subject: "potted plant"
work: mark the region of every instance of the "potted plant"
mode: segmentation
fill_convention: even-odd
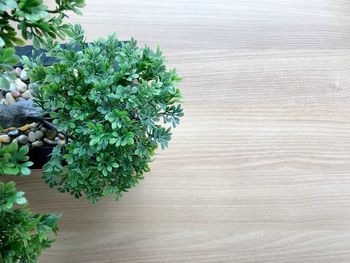
[[[9,109],[1,106],[5,104],[9,105],[21,100],[31,99],[31,89],[28,84],[28,78],[26,72],[17,67],[14,71],[13,66],[18,64],[19,58],[15,53],[14,45],[23,45],[25,40],[32,40],[34,47],[39,48],[41,43],[46,37],[64,39],[65,35],[69,33],[69,26],[63,22],[63,18],[68,17],[67,11],[72,11],[81,15],[80,9],[85,5],[84,0],[55,0],[56,4],[55,8],[51,9],[44,5],[42,0],[2,0],[0,3],[0,95],[0,114],[2,114],[0,120],[0,130],[3,131],[4,122],[7,126],[13,121],[21,121],[20,118],[13,118],[8,122],[8,115],[3,111],[9,111]],[[3,133],[0,136],[0,144],[7,144],[13,140]],[[18,131],[11,131],[10,137],[16,136]],[[11,107],[10,111],[16,111],[15,107]],[[25,104],[17,108],[25,108]],[[17,36],[19,32],[22,36]],[[21,129],[27,129],[26,126]]]
[[[10,91],[12,83],[19,79],[22,87],[27,78],[25,72],[17,73],[12,68],[18,63],[19,58],[15,53],[14,45],[23,45],[25,40],[33,40],[34,46],[39,47],[40,43],[47,37],[63,39],[68,30],[68,25],[64,24],[63,20],[67,15],[67,10],[80,14],[79,8],[84,7],[84,0],[56,0],[56,8],[48,9],[41,0],[0,0],[0,7],[0,104],[4,102],[1,97]],[[53,241],[49,233],[56,233],[58,217],[54,214],[47,215],[33,214],[27,207],[27,203],[23,192],[17,192],[13,181],[6,184],[0,182],[0,262],[10,263],[15,262],[35,262],[43,249],[48,248]],[[20,142],[11,142],[7,136],[2,136],[0,143],[0,174],[29,175],[30,171],[29,167],[33,164],[27,155],[29,151],[29,146],[19,146]],[[28,91],[22,98],[31,95]],[[16,134],[13,130],[11,136]]]
[[[66,137],[66,143],[55,146],[50,159],[43,169],[43,177],[48,184],[62,192],[67,192],[78,198],[84,194],[91,202],[96,202],[99,198],[111,194],[118,200],[122,192],[133,186],[143,177],[143,173],[149,171],[149,164],[158,145],[164,149],[171,138],[171,126],[176,127],[183,112],[180,103],[181,95],[177,85],[180,79],[174,70],[167,70],[160,48],[153,52],[149,47],[139,48],[134,40],[120,44],[115,35],[89,43],[85,41],[84,32],[80,25],[74,25],[72,29],[72,40],[63,48],[56,41],[49,39],[44,44],[48,56],[58,59],[50,66],[41,65],[40,57],[36,59],[22,58],[31,80],[35,85],[36,103],[48,113],[58,131]]]
[[[6,171],[0,169],[0,173],[29,174],[32,161],[26,154],[37,151],[33,156],[41,155],[48,158],[43,168],[43,178],[52,188],[69,193],[78,199],[83,196],[95,203],[102,197],[112,195],[117,201],[123,192],[136,185],[143,177],[145,172],[149,171],[149,165],[158,147],[166,148],[171,138],[171,129],[177,126],[184,112],[180,104],[181,94],[177,86],[180,79],[175,70],[167,70],[160,48],[154,51],[148,47],[140,48],[134,40],[120,43],[114,34],[105,39],[101,38],[91,43],[86,42],[83,29],[80,25],[62,27],[62,30],[72,38],[67,44],[61,45],[55,39],[58,34],[51,37],[49,33],[43,39],[33,34],[35,48],[42,47],[33,57],[23,56],[22,61],[24,68],[17,67],[13,72],[6,72],[5,89],[3,101],[6,105],[0,109],[0,115],[5,113],[0,134],[0,160],[2,150],[8,166]],[[11,89],[11,83],[14,79],[21,85],[27,87],[23,91]],[[12,48],[5,52],[10,57],[15,57]],[[57,229],[53,224],[51,229],[54,233]],[[45,151],[45,144],[49,149],[49,153]],[[22,95],[29,90],[29,96]],[[62,4],[69,1],[57,1]],[[17,91],[22,94],[12,94]]]

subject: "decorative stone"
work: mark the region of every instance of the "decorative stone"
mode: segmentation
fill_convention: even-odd
[[[47,128],[43,127],[41,127],[40,130],[41,132],[46,133],[47,132]]]
[[[5,104],[10,105],[14,104],[16,102],[15,100],[11,94],[12,93],[7,93],[5,97],[6,97],[5,102]]]
[[[31,131],[35,131],[39,130],[40,126],[39,127],[39,123],[36,123],[34,122],[30,124],[30,127]]]
[[[19,143],[23,145],[28,143],[28,141],[29,141],[27,136],[25,135],[20,135],[20,136],[16,138]]]
[[[19,133],[19,129],[15,129],[13,130],[12,130],[7,133],[10,137],[14,137],[18,136],[20,132]]]
[[[22,97],[19,97],[14,100],[18,101],[22,101],[27,100]]]
[[[53,130],[48,130],[46,134],[46,135],[48,138],[53,140],[53,138],[54,140],[57,134],[57,131],[52,129]]]
[[[13,139],[11,143],[16,143],[17,142],[17,138]]]
[[[11,82],[10,85],[9,90],[12,91],[17,91],[17,87],[15,83],[13,82]]]
[[[38,131],[35,131],[35,136],[37,141],[38,140],[42,139],[42,137],[44,137],[43,131],[42,133],[40,130],[36,130]]]
[[[16,76],[19,77],[21,76],[22,69],[18,67],[16,67],[15,70]]]
[[[31,144],[33,148],[34,147],[37,148],[38,147],[42,147],[44,145],[43,141],[36,141]]]
[[[30,90],[27,90],[22,93],[22,97],[26,99],[30,99],[32,97],[31,94]]]
[[[23,132],[27,131],[30,127],[30,126],[31,125],[27,124],[23,126],[18,129]]]
[[[63,145],[65,144],[65,140],[59,139],[57,141],[58,144]]]
[[[27,87],[27,84],[22,81],[22,80],[17,78],[15,82],[18,92],[19,91],[22,93],[26,91]]]
[[[28,80],[28,76],[26,70],[23,69],[20,74],[20,79],[24,81]]]
[[[27,84],[22,81],[21,79],[17,78],[15,81],[15,83],[18,91],[19,90],[20,92],[24,92],[27,88]]]
[[[56,141],[48,138],[44,138],[43,141],[48,144],[51,145],[55,145],[58,143]]]
[[[34,122],[30,124],[30,128],[34,128],[38,127],[39,123]]]
[[[62,139],[65,139],[65,137],[62,133],[58,133],[58,137]]]
[[[7,143],[11,142],[11,140],[10,136],[6,135],[8,134],[2,134],[4,135],[0,135],[0,142],[3,143]]]
[[[12,91],[11,94],[13,98],[17,98],[21,96],[21,93],[20,92],[16,90],[17,91]]]
[[[28,138],[30,142],[32,142],[36,141],[36,137],[34,132],[32,131],[30,131],[28,135]]]
[[[20,127],[24,125],[29,121],[35,119],[39,117],[40,119],[44,115],[44,111],[39,107],[35,107],[32,100],[22,100],[24,101],[19,101],[9,107],[5,105],[0,105],[0,126],[5,129],[9,127]]]
[[[7,128],[3,131],[7,132],[11,131],[17,128],[14,127],[9,127]]]

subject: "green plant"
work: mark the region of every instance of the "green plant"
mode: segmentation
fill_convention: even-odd
[[[67,16],[67,11],[71,11],[80,14],[80,10],[85,4],[85,0],[56,0],[56,8],[50,9],[44,4],[42,0],[0,0],[0,84],[3,89],[9,87],[9,81],[16,77],[11,71],[13,65],[17,63],[18,58],[14,53],[13,45],[23,45],[25,40],[33,40],[33,45],[38,48],[43,41],[48,37],[55,38],[64,38],[66,34],[69,34],[69,26],[63,23],[63,19]],[[21,37],[16,33],[20,31]]]
[[[17,143],[12,143],[6,146],[0,147],[0,174],[23,175],[29,175],[32,171],[28,168],[34,164],[28,158],[27,154],[29,150],[28,146],[23,146],[19,147]]]
[[[54,38],[58,37],[63,39],[68,30],[68,25],[63,24],[63,20],[67,15],[66,11],[72,11],[78,14],[82,14],[79,9],[85,6],[85,0],[56,0],[56,8],[51,10],[45,5],[44,5],[42,0],[0,0],[0,25],[1,29],[0,34],[0,46],[7,46],[20,45],[24,44],[23,39],[33,39],[35,46],[48,37]],[[17,24],[17,29],[21,32],[22,38],[18,38],[15,28]]]
[[[19,60],[18,56],[15,55],[15,49],[13,48],[1,48],[0,46],[0,85],[3,89],[7,89],[10,85],[10,81],[12,81],[16,79],[16,75],[13,71],[13,66],[17,64]]]
[[[17,192],[14,183],[10,182],[6,184],[0,182],[0,262],[9,263],[27,263],[36,262],[43,249],[49,248],[54,240],[50,236],[51,233],[55,233],[58,229],[57,224],[58,216],[54,214],[46,215],[34,215],[27,207],[27,202],[23,192]]]
[[[85,42],[83,29],[77,24],[72,30],[74,36],[67,49],[62,49],[57,42],[49,40],[44,47],[48,50],[48,55],[56,58],[60,61],[48,67],[41,66],[39,60],[31,61],[27,58],[23,60],[30,73],[31,80],[37,84],[38,104],[49,112],[58,130],[68,136],[69,140],[67,146],[57,146],[54,150],[50,161],[45,165],[43,177],[48,184],[62,192],[68,192],[78,198],[84,193],[92,202],[97,201],[99,197],[111,194],[118,200],[121,193],[137,183],[149,169],[148,164],[151,160],[155,150],[160,145],[164,150],[171,138],[171,124],[175,128],[184,112],[178,103],[181,97],[177,84],[180,79],[174,70],[168,71],[159,47],[154,53],[149,47],[139,48],[134,40],[120,44],[114,35],[88,44]]]

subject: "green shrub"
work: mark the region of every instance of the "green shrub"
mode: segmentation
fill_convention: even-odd
[[[171,138],[171,125],[175,128],[184,112],[178,103],[181,97],[177,84],[180,79],[174,70],[167,70],[160,50],[152,51],[149,47],[139,48],[134,40],[120,45],[115,35],[86,44],[83,30],[77,25],[72,29],[74,37],[66,50],[55,41],[48,41],[45,46],[49,55],[60,60],[47,68],[39,64],[39,60],[34,61],[24,58],[25,63],[30,72],[30,80],[37,83],[36,93],[39,105],[49,112],[59,131],[71,138],[66,146],[57,146],[54,150],[50,161],[45,165],[43,177],[48,184],[62,192],[68,192],[78,198],[84,193],[92,201],[97,201],[99,197],[111,194],[117,199],[122,192],[135,185],[149,169],[148,165],[159,144],[164,150]]]
[[[50,247],[53,241],[50,237],[50,233],[55,233],[58,229],[57,224],[58,216],[54,214],[48,215],[34,215],[27,207],[27,202],[23,192],[17,192],[14,183],[10,182],[6,184],[0,182],[0,262],[9,263],[27,263],[36,262],[43,249]]]

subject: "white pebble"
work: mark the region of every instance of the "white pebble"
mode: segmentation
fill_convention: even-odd
[[[32,142],[36,141],[36,137],[34,132],[32,130],[30,133],[29,131],[28,138],[30,142]]]
[[[25,99],[30,99],[32,97],[31,94],[30,90],[26,90],[26,91],[22,93],[22,97]]]
[[[17,78],[15,82],[17,87],[18,91],[22,92],[22,93],[26,91],[27,87],[27,84],[22,81],[22,80]]]
[[[6,98],[5,100],[5,104],[7,105],[11,105],[15,103],[16,102],[15,100],[11,94],[12,93],[7,92],[5,98]]]
[[[38,131],[35,131],[35,136],[37,140],[43,139],[41,138],[44,136],[43,132],[39,131],[41,130],[36,130]]]
[[[17,91],[17,87],[15,83],[13,81],[12,83],[11,81],[9,90],[12,91]]]
[[[11,138],[6,134],[2,134],[4,135],[0,135],[0,142],[4,143],[8,143],[11,142]]]
[[[28,76],[26,71],[24,70],[22,70],[20,74],[20,79],[24,81],[28,80]]]
[[[15,72],[18,78],[19,77],[20,77],[22,70],[21,68],[17,67],[16,66]]]

